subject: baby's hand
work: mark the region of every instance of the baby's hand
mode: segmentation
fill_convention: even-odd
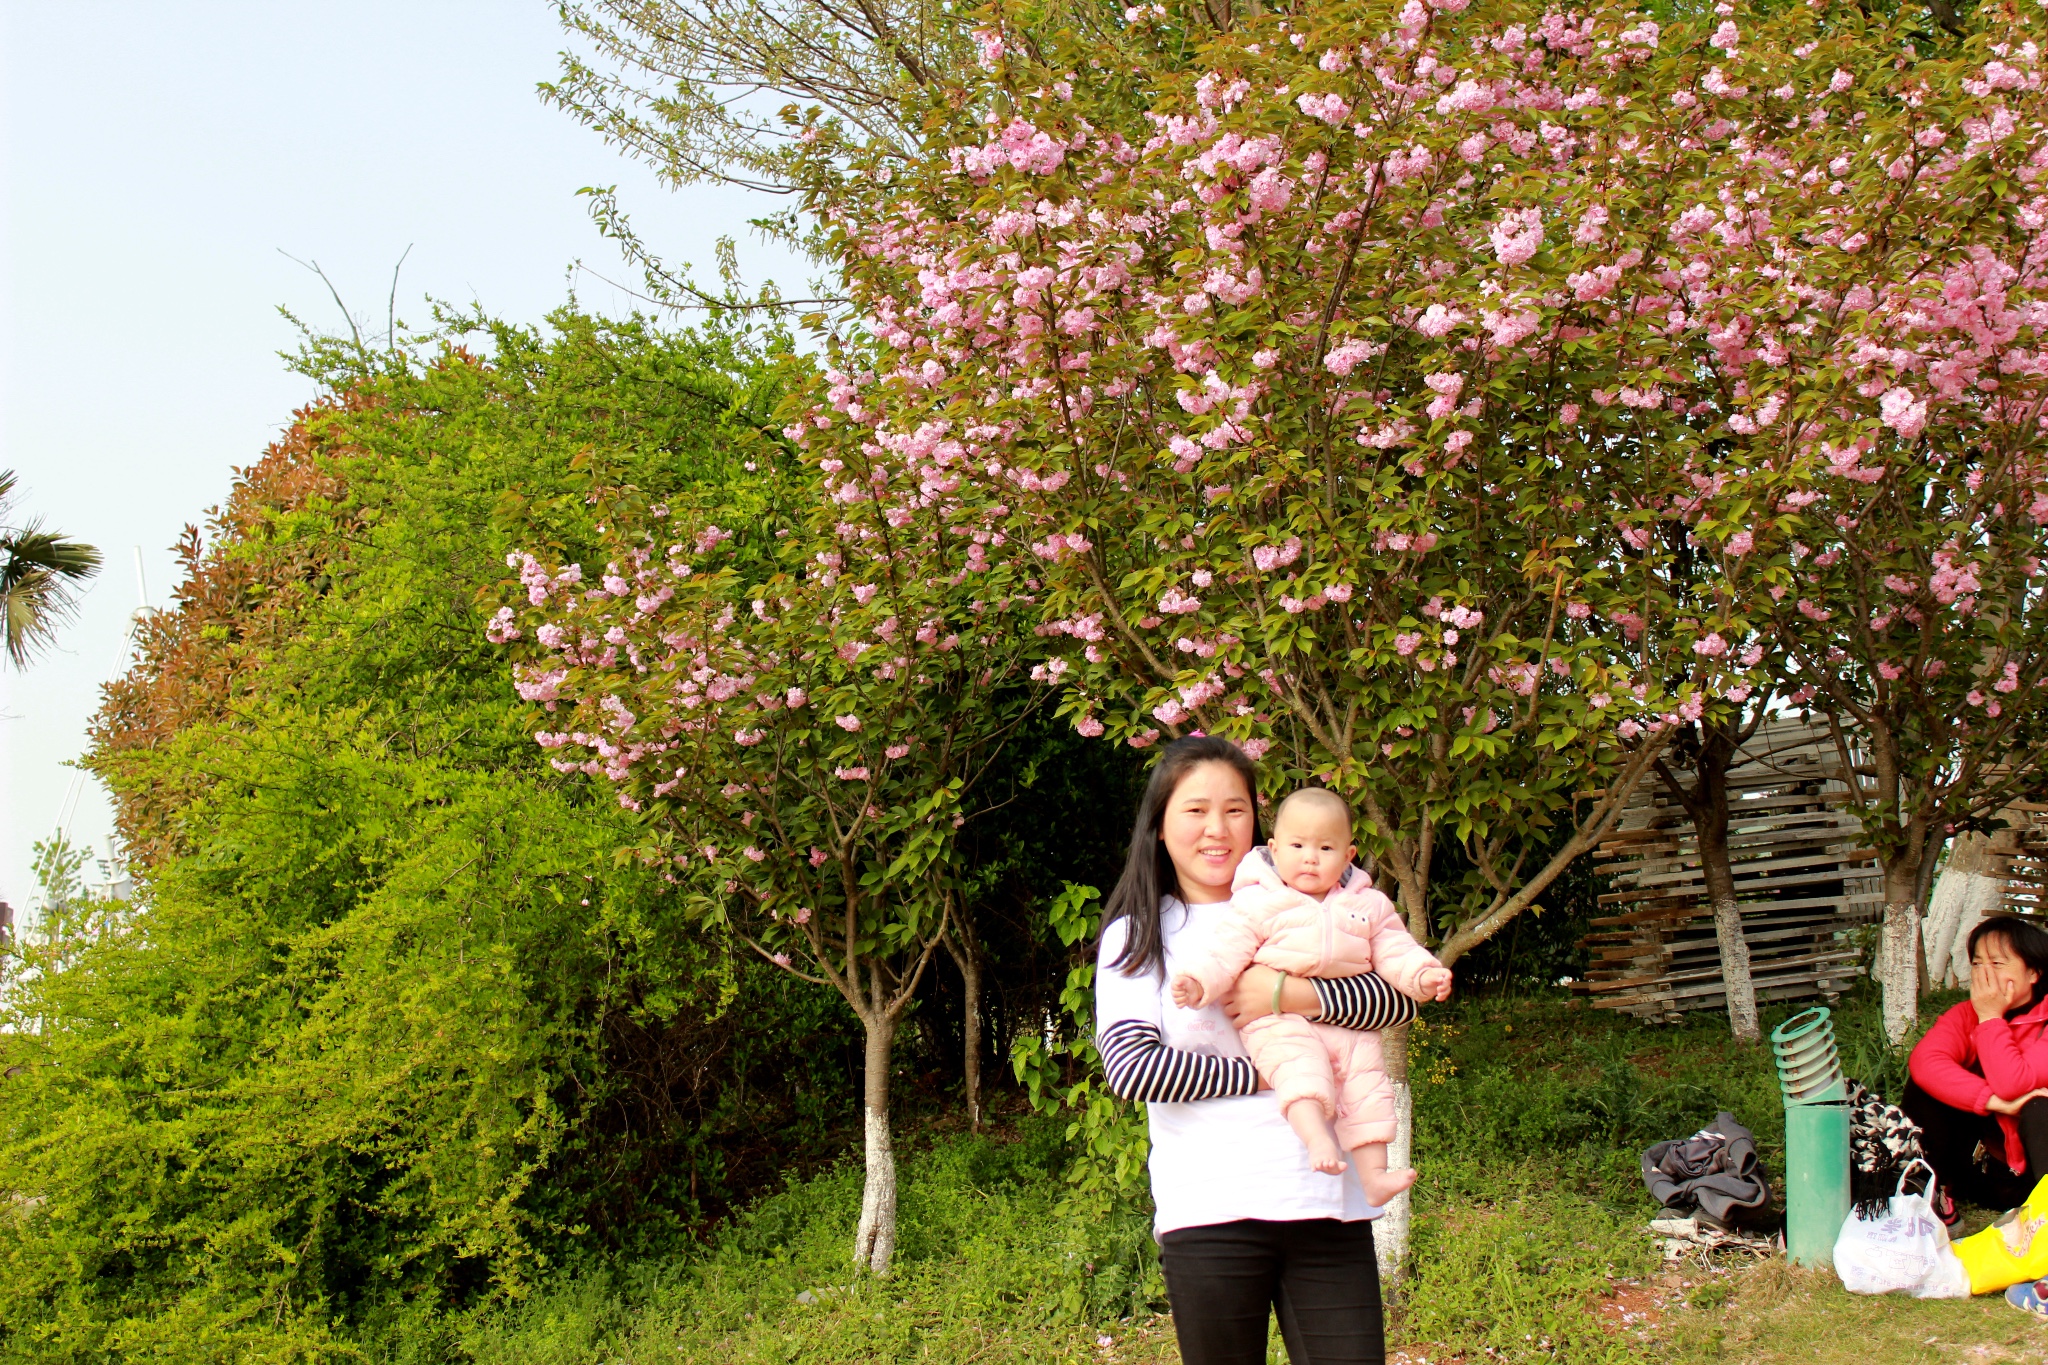
[[[1433,967],[1422,972],[1418,979],[1418,988],[1435,1001],[1441,1002],[1447,999],[1451,992],[1453,981],[1453,975],[1450,969],[1443,967]]]
[[[1199,1008],[1203,1003],[1203,989],[1199,981],[1191,976],[1180,976],[1175,978],[1171,984],[1171,996],[1176,1005],[1183,1008]]]

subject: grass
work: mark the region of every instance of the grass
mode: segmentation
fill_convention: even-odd
[[[1421,1031],[1416,1058],[1420,1185],[1411,1271],[1392,1302],[1395,1361],[1563,1361],[1583,1365],[1650,1362],[2048,1361],[2048,1327],[1992,1299],[1933,1303],[1852,1297],[1830,1275],[1785,1264],[1664,1266],[1644,1225],[1655,1212],[1641,1186],[1637,1157],[1650,1142],[1695,1131],[1725,1108],[1756,1131],[1768,1170],[1782,1170],[1782,1111],[1765,1050],[1734,1045],[1718,1018],[1651,1029],[1550,996],[1474,1001]],[[860,1196],[857,1165],[790,1186],[732,1221],[714,1243],[673,1258],[565,1279],[518,1304],[448,1324],[446,1339],[419,1357],[498,1365],[639,1365],[643,1362],[1063,1362],[1132,1365],[1177,1361],[1142,1208],[1075,1210],[1062,1177],[1067,1158],[1057,1126],[1025,1118],[998,1136],[940,1138],[905,1159],[897,1272],[884,1282],[852,1280],[847,1254]],[[1849,1069],[1896,1095],[1904,1062],[1876,1042],[1874,1007],[1860,1001],[1837,1013]]]
[[[1002,1136],[952,1137],[904,1161],[895,1272],[886,1280],[853,1279],[849,1251],[861,1196],[857,1165],[787,1187],[733,1222],[714,1245],[691,1257],[568,1280],[514,1308],[475,1318],[453,1334],[451,1354],[479,1365],[611,1365],[783,1362],[1136,1362],[1172,1360],[1171,1332],[1162,1321],[1090,1325],[1090,1305],[1106,1270],[1088,1259],[1091,1250],[1116,1241],[1098,1228],[1074,1227],[1058,1215],[1066,1157],[1056,1125],[1030,1120]],[[1143,1235],[1142,1225],[1131,1222],[1125,1241]]]

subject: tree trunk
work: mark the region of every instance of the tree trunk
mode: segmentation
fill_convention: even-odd
[[[1733,1037],[1748,1044],[1760,1040],[1760,1029],[1750,959],[1732,875],[1727,839],[1728,838],[1725,795],[1695,823],[1696,840],[1708,900],[1713,912],[1728,1016]]]
[[[1411,1027],[1405,1025],[1380,1032],[1385,1065],[1395,1095],[1397,1129],[1388,1151],[1388,1169],[1397,1169],[1412,1164],[1413,1142],[1413,1101],[1408,1062]],[[1389,1204],[1384,1215],[1374,1223],[1374,1238],[1381,1273],[1389,1283],[1397,1282],[1402,1274],[1410,1240],[1412,1193],[1405,1191]],[[1403,862],[1410,876],[1398,879],[1399,902],[1410,931],[1418,942],[1429,943],[1431,928],[1427,912],[1429,876],[1426,845]]]
[[[981,1088],[982,1032],[982,964],[977,941],[964,926],[957,938],[948,936],[946,946],[961,974],[963,982],[963,1073],[966,1103],[972,1131],[980,1132],[982,1124]]]
[[[865,1136],[865,1180],[854,1254],[856,1269],[887,1275],[895,1243],[898,1189],[889,1120],[889,1095],[892,1052],[897,1019],[880,1011],[862,1016],[865,1036],[864,1114]]]
[[[1932,986],[1969,985],[1968,935],[1985,916],[2001,912],[2004,897],[2002,843],[2011,841],[2009,829],[1994,837],[1972,832],[1955,836],[1947,862],[1936,881],[1922,934]]]
[[[1920,970],[1920,909],[1917,897],[1919,875],[1917,860],[1908,865],[1903,859],[1885,866],[1885,903],[1876,968],[1882,990],[1882,1010],[1886,1037],[1894,1046],[1905,1042],[1916,1024]]]
[[[1405,1025],[1383,1031],[1381,1036],[1386,1069],[1395,1094],[1397,1131],[1388,1148],[1387,1163],[1390,1171],[1411,1165],[1413,1145],[1413,1098],[1408,1065],[1410,1027]],[[1381,1275],[1391,1284],[1402,1278],[1410,1237],[1413,1191],[1404,1191],[1387,1205],[1385,1214],[1372,1224]]]

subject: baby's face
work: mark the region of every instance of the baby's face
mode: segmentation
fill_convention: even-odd
[[[1346,823],[1332,812],[1310,809],[1285,812],[1277,823],[1270,847],[1277,872],[1290,888],[1319,899],[1336,886],[1355,853]]]

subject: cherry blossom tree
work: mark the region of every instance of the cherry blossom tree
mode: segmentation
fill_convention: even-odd
[[[902,1018],[933,955],[959,929],[960,889],[952,861],[957,829],[978,810],[978,781],[1037,701],[1022,684],[1036,640],[1014,620],[1021,606],[978,542],[876,516],[876,501],[848,496],[749,529],[756,553],[736,563],[729,530],[648,503],[633,489],[604,492],[610,561],[589,583],[580,567],[522,554],[513,562],[527,591],[525,610],[501,609],[493,635],[529,647],[517,669],[521,694],[558,718],[534,735],[561,771],[581,770],[616,787],[618,802],[647,821],[637,856],[662,862],[703,923],[803,980],[831,986],[858,1016],[864,1031],[865,1190],[854,1255],[863,1270],[886,1274],[894,1247],[897,1184],[888,1113],[892,1049]]]
[[[2017,795],[2043,784],[2048,670],[2041,563],[2048,554],[2048,456],[2042,424],[2048,319],[2048,199],[2039,183],[2048,155],[2037,9],[1986,5],[1962,41],[1925,53],[1909,21],[1839,8],[1722,20],[1712,40],[1724,57],[1694,86],[1673,95],[1717,133],[1716,173],[1691,185],[1672,231],[1696,348],[1699,401],[1713,410],[1717,457],[1688,516],[1719,557],[1726,589],[1711,625],[1729,641],[1766,635],[1796,670],[1793,698],[1827,717],[1856,812],[1883,868],[1885,906],[1878,967],[1890,1037],[1901,1041],[1916,1019],[1920,910],[1933,857],[1952,832],[1983,827]]]
[[[1038,604],[1051,655],[1042,668],[1080,730],[1142,747],[1198,727],[1274,756],[1277,781],[1321,780],[1348,795],[1414,926],[1451,962],[1502,928],[1609,828],[1675,725],[1742,691],[1743,665],[1695,615],[1674,615],[1662,578],[1669,541],[1651,533],[1697,492],[1692,417],[1663,372],[1681,352],[1668,311],[1679,281],[1659,265],[1677,186],[1698,181],[1713,150],[1663,96],[1718,54],[1703,41],[1668,46],[1655,22],[1616,10],[1518,23],[1413,0],[1252,19],[1186,56],[1180,31],[1153,67],[1113,68],[1098,52],[1053,49],[989,28],[957,104],[966,114],[912,165],[867,155],[813,123],[813,198],[883,362],[833,371],[832,403],[791,433],[814,441],[872,427],[877,459],[846,484],[914,522],[935,485],[985,534],[1001,528]],[[1431,863],[1448,840],[1479,870],[1469,897],[1432,897]],[[1140,38],[1158,16],[1129,11]]]
[[[1691,473],[1657,438],[1682,423],[1654,373],[1672,352],[1661,317],[1675,281],[1645,265],[1674,211],[1668,187],[1710,153],[1665,131],[1688,117],[1652,95],[1674,79],[1656,23],[1618,14],[1505,25],[1414,4],[1336,6],[1310,20],[1246,22],[1164,76],[1136,115],[1120,71],[1080,78],[1080,51],[1029,62],[996,30],[982,34],[983,79],[963,102],[987,116],[909,169],[867,160],[820,130],[818,212],[835,233],[852,289],[892,364],[836,376],[836,411],[812,415],[813,430],[866,421],[897,434],[944,433],[928,463],[902,462],[890,482],[908,517],[928,480],[965,483],[964,498],[1035,557],[1056,680],[1079,727],[1141,746],[1194,727],[1230,735],[1354,796],[1411,916],[1424,928],[1435,843],[1456,838],[1482,871],[1483,894],[1442,935],[1452,960],[1497,931],[1609,825],[1672,722],[1700,710],[1740,669],[1692,653],[1698,622],[1651,620],[1661,549],[1635,522],[1660,517],[1660,481],[1691,495]],[[1554,855],[1530,863],[1531,836],[1564,823]]]

